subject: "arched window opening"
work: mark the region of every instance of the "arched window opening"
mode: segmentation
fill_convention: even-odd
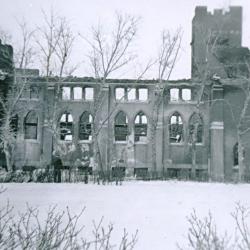
[[[73,119],[71,114],[69,113],[65,113],[61,116],[60,121],[60,140],[67,141],[72,141],[73,135]]]
[[[238,153],[238,142],[234,145],[233,150],[233,158],[234,166],[238,166],[239,162]]]
[[[121,111],[116,115],[115,120],[115,141],[125,141],[127,140],[128,132],[128,120],[126,114],[123,112]]]
[[[18,115],[13,115],[15,116],[11,117],[10,122],[10,129],[14,136],[15,137],[17,136],[18,128]]]
[[[196,113],[192,115],[189,122],[189,143],[202,143],[203,139],[203,121],[200,115]]]
[[[80,118],[79,127],[79,140],[91,140],[92,138],[92,129],[93,119],[92,115],[88,112],[84,112],[81,116]]]
[[[135,121],[135,142],[141,141],[145,141],[147,137],[147,119],[146,115],[142,112],[141,112],[136,116]]]
[[[169,133],[170,143],[179,143],[183,141],[183,124],[182,119],[179,113],[177,112],[176,112],[171,116],[169,124]]]
[[[25,120],[25,139],[37,139],[37,132],[38,122],[38,118],[35,112],[33,111],[31,111],[26,115]]]

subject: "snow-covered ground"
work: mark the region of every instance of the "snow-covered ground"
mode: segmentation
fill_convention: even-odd
[[[76,184],[36,184],[32,183],[14,184],[3,184],[8,190],[0,195],[0,206],[8,199],[15,208],[15,212],[24,211],[27,202],[32,206],[38,207],[41,212],[41,217],[48,210],[49,206],[57,204],[58,209],[65,209],[67,205],[75,213],[79,212],[81,208],[86,207],[84,214],[79,222],[86,226],[85,232],[91,233],[90,227],[93,219],[99,221],[102,216],[104,216],[104,224],[113,223],[115,228],[114,237],[121,234],[124,227],[130,233],[134,233],[138,228],[139,232],[139,240],[135,249],[149,250],[168,249],[176,249],[176,243],[185,244],[188,225],[185,218],[195,209],[199,217],[205,217],[210,210],[217,223],[218,229],[221,231],[227,230],[229,234],[234,232],[234,224],[230,214],[234,209],[236,202],[240,201],[243,205],[250,206],[250,184],[230,184],[183,182],[168,181],[164,182],[158,181],[153,182],[124,182],[122,186],[85,184],[80,183]]]

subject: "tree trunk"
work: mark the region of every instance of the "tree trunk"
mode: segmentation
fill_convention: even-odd
[[[104,168],[102,162],[102,158],[99,144],[98,140],[100,131],[102,127],[100,127],[99,122],[99,120],[95,118],[99,115],[98,114],[102,111],[102,105],[104,98],[103,90],[101,89],[96,99],[95,100],[94,106],[93,125],[93,133],[94,151],[94,159],[96,162],[98,166],[98,171],[99,169],[104,177]],[[102,84],[104,87],[105,83],[105,79],[102,80]]]
[[[192,144],[192,165],[191,174],[191,178],[194,179],[196,178],[196,146],[194,141]]]
[[[243,182],[245,180],[244,176],[245,178],[245,171],[244,156],[244,147],[243,147],[241,142],[239,139],[238,146],[238,158],[239,174],[239,182]]]
[[[192,144],[191,148],[192,152],[191,157],[192,155],[192,165],[191,174],[191,178],[194,179],[196,178],[196,160],[197,154],[196,149],[197,137],[198,131],[198,127],[199,125],[197,120],[194,125],[194,128],[192,136]]]
[[[161,89],[159,90],[157,90],[155,98],[156,98],[154,102],[153,113],[153,119],[151,128],[151,140],[150,140],[152,144],[152,161],[154,174],[156,174],[157,166],[157,161],[156,144],[156,140],[157,128],[159,117],[159,113],[160,105],[162,100],[163,90]]]
[[[153,132],[151,136],[152,136],[152,141],[151,139],[152,145],[152,156],[153,166],[153,170],[155,173],[157,168],[157,164],[156,160],[157,162],[156,151],[156,128],[153,128],[153,129],[152,133]]]
[[[104,173],[104,171],[102,163],[101,155],[98,139],[97,131],[96,130],[98,129],[94,128],[92,129],[94,130],[93,133],[94,151],[94,159],[98,166],[98,170],[100,170],[103,175]],[[95,124],[92,126],[95,127]]]
[[[11,154],[8,148],[8,146],[5,142],[4,145],[4,152],[6,160],[7,170],[9,172],[13,171],[12,165]]]

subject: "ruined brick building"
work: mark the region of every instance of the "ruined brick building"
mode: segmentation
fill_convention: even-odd
[[[18,113],[15,164],[16,168],[31,166],[38,168],[50,165],[54,154],[58,150],[65,168],[87,163],[87,167],[93,171],[100,170],[100,163],[103,169],[110,170],[120,169],[128,176],[134,175],[139,176],[152,172],[163,173],[168,172],[170,176],[177,176],[183,172],[189,175],[193,170],[197,176],[206,173],[214,180],[231,180],[238,171],[238,144],[240,138],[244,151],[244,163],[247,173],[250,166],[250,136],[247,129],[249,125],[247,119],[239,119],[247,96],[246,87],[250,82],[247,64],[250,54],[248,48],[242,47],[242,7],[230,7],[229,11],[215,10],[213,14],[207,11],[207,7],[196,7],[192,25],[192,78],[187,80],[170,81],[164,82],[160,89],[156,87],[156,80],[143,80],[136,82],[132,80],[109,80],[105,87],[91,78],[65,78],[62,82],[55,77],[47,80],[36,71],[28,70],[24,72],[16,70],[16,78],[29,79],[20,99],[20,104],[27,108]],[[156,127],[152,127],[154,103],[160,91],[164,92],[158,114],[159,118]],[[105,100],[93,118],[95,111],[95,99],[101,90]],[[97,128],[98,135],[93,135],[93,125]],[[246,105],[246,112],[250,116],[248,105]],[[99,156],[99,165],[97,160]]]

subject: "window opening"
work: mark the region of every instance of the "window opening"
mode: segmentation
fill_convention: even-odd
[[[186,101],[190,101],[191,99],[191,90],[189,89],[182,89],[182,100]]]
[[[125,89],[123,88],[116,88],[115,91],[115,96],[116,100],[121,101],[123,101],[125,98]]]
[[[136,100],[136,89],[134,88],[128,88],[127,94],[128,98],[128,101],[132,101]]]
[[[80,119],[79,128],[79,139],[82,140],[91,140],[92,138],[92,124],[93,120],[92,116],[89,112],[85,112],[81,115]]]
[[[74,87],[73,90],[73,99],[76,100],[81,100],[82,98],[82,88],[80,87]]]
[[[139,101],[147,101],[148,97],[148,89],[146,88],[139,88],[138,91],[138,95]]]
[[[35,112],[33,111],[31,111],[26,115],[25,120],[25,139],[37,139],[37,132],[38,122],[38,118]]]
[[[125,141],[127,140],[128,132],[128,121],[127,117],[124,112],[121,111],[116,115],[115,120],[115,141]]]
[[[72,141],[73,137],[73,118],[71,114],[69,113],[65,113],[61,116],[60,123],[60,140],[67,141]]]
[[[171,116],[170,121],[169,128],[169,132],[170,142],[173,143],[179,143],[183,141],[183,124],[182,119],[179,113],[177,112],[176,112]]]
[[[30,98],[33,99],[39,99],[39,87],[37,86],[31,86],[30,89]]]
[[[70,87],[62,87],[62,99],[65,100],[70,100],[71,92],[71,91]]]
[[[147,135],[147,119],[146,115],[142,112],[141,112],[136,116],[135,121],[135,142],[142,141],[146,141]]]
[[[85,100],[89,100],[90,101],[94,99],[94,88],[90,87],[86,87],[85,90]]]
[[[179,99],[179,89],[177,88],[173,88],[171,89],[170,90],[170,101],[178,101]]]
[[[194,143],[192,142],[198,143],[202,143],[203,139],[203,121],[200,115],[196,113],[192,115],[189,122],[189,143]]]

